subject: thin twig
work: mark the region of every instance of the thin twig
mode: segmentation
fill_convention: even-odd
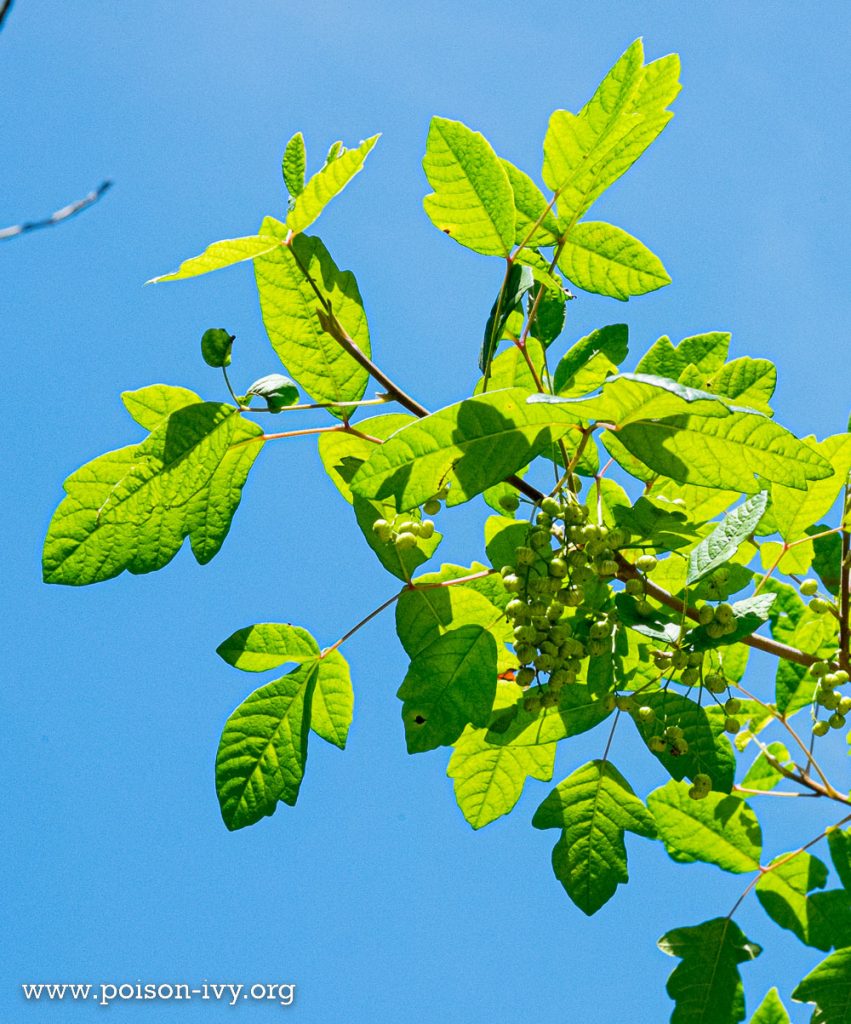
[[[106,180],[96,189],[80,199],[58,210],[49,216],[41,220],[26,222],[6,228],[0,229],[0,240],[16,237],[22,234],[43,228],[49,227],[74,216],[98,201],[112,185],[112,181]]]
[[[0,28],[2,28],[3,24],[13,5],[14,0],[3,0],[2,5],[0,5]]]

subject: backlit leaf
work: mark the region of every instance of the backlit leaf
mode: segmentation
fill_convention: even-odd
[[[291,193],[295,201],[287,217],[286,226],[293,234],[300,234],[315,221],[325,207],[352,179],[362,168],[366,158],[380,136],[376,134],[362,142],[358,147],[347,150],[338,157],[325,164],[322,169],[310,178],[299,193]]]
[[[658,257],[636,238],[619,228],[604,222],[581,222],[572,229],[559,257],[558,266],[568,280],[583,290],[623,300],[654,291],[670,283],[671,279]]]

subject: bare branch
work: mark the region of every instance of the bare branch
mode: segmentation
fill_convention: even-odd
[[[35,230],[51,226],[72,217],[97,202],[112,185],[112,181],[106,180],[99,185],[96,189],[80,199],[58,210],[46,218],[36,221],[31,221],[5,228],[0,229],[0,240],[11,238]],[[11,0],[7,0],[6,7],[0,10],[0,24],[2,24],[2,17],[11,4]]]
[[[14,0],[3,0],[2,4],[0,4],[0,28],[2,28],[3,24],[13,5]]]

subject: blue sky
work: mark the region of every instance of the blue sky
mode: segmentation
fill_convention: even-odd
[[[356,720],[344,754],[314,741],[300,803],[243,832],[228,835],[219,818],[211,771],[221,725],[256,681],[223,665],[213,650],[233,629],[259,620],[297,621],[328,644],[394,589],[361,540],[349,510],[323,476],[310,439],[266,446],[221,556],[203,569],[184,550],[164,572],[78,590],[41,585],[39,547],[66,475],[93,455],[138,439],[118,392],[162,380],[223,398],[218,378],[197,356],[201,331],[222,324],[239,336],[238,374],[247,381],[278,369],[262,329],[251,272],[243,266],[186,284],[141,287],[214,239],[252,232],[264,214],[283,211],[279,158],[288,135],[302,128],[314,161],[336,137],[351,143],[382,130],[366,170],[317,225],[338,263],[357,271],[379,363],[427,405],[448,404],[472,389],[481,327],[499,283],[499,268],[436,233],[422,212],[421,156],[430,115],[457,118],[484,132],[497,150],[537,176],[545,121],[555,107],[578,108],[631,39],[642,34],[649,57],[679,51],[685,84],[671,125],[649,153],[599,204],[599,214],[637,235],[663,257],[674,285],[625,305],[587,295],[571,305],[567,341],[605,323],[627,320],[635,355],[659,335],[730,329],[734,355],[766,355],[780,365],[777,417],[796,432],[834,433],[847,426],[848,21],[846,4],[589,2],[552,4],[465,3],[314,2],[71,4],[19,0],[0,36],[4,147],[0,148],[0,224],[47,213],[111,177],[113,192],[73,222],[2,244],[0,274],[7,399],[2,546],[7,585],[5,928],[0,1014],[6,1020],[272,1021],[293,1014],[304,1024],[399,1021],[620,1021],[626,1004],[640,1021],[668,1019],[664,981],[673,963],[654,948],[662,931],[727,913],[744,883],[707,866],[674,866],[656,844],[629,839],[631,884],[589,921],[566,898],[548,868],[554,835],[532,831],[527,821],[548,788],[532,784],[514,815],[474,835],[455,807],[443,752],[408,758],[395,692],[407,666],[387,615],[345,645],[357,692]],[[294,982],[293,1005],[24,1005],[21,981],[137,981]],[[816,959],[749,902],[737,920],[767,950],[744,974],[751,1010],[771,983],[790,987]],[[771,806],[763,811],[767,850],[779,853],[829,822],[818,802],[805,801],[793,833]],[[624,729],[615,756],[644,791],[662,782]],[[472,516],[462,512],[442,558],[468,562],[482,553]],[[579,738],[559,756],[557,779],[600,750],[597,735]],[[756,661],[754,679],[770,686],[771,665]]]

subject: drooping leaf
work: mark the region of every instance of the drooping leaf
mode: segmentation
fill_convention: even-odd
[[[257,235],[219,241],[208,246],[202,254],[184,261],[176,271],[150,279],[147,284],[179,280],[201,275],[268,254],[281,247],[282,239],[277,235],[262,229]]]
[[[559,336],[564,329],[566,318],[566,307],[568,298],[561,289],[555,289],[538,282],[527,299],[527,311],[530,316],[534,308],[538,309],[532,322],[530,333],[531,338],[538,339],[545,348],[551,345]]]
[[[216,758],[216,784],[223,820],[230,831],[245,827],[273,813],[279,800],[293,806],[297,799],[306,761],[311,701],[321,663],[313,659],[280,679],[262,687],[249,696],[228,718],[223,731]]]
[[[845,889],[851,892],[851,829],[832,828],[828,832],[827,839],[832,862],[835,869]]]
[[[454,789],[457,802],[465,818],[474,829],[479,829],[512,810],[520,796],[526,779],[530,777],[545,781],[551,779],[556,748],[556,743],[520,747],[491,745],[486,739],[486,732],[468,727],[457,742],[447,768],[447,775],[454,780]]]
[[[246,396],[256,396],[265,400],[270,411],[278,412],[297,403],[299,399],[298,388],[290,378],[280,374],[269,374],[255,381],[246,392]]]
[[[522,303],[523,298],[534,285],[534,278],[530,269],[515,263],[510,267],[490,312],[486,325],[479,357],[479,368],[487,379],[489,375],[489,368],[510,316]]]
[[[772,988],[766,995],[763,1001],[757,1009],[751,1019],[749,1024],[791,1024],[790,1019],[780,998],[776,988]]]
[[[688,795],[689,786],[672,780],[648,795],[648,805],[656,821],[659,837],[664,843],[670,857],[681,864],[699,861],[714,864],[726,871],[734,873],[745,873],[757,870],[762,847],[761,829],[755,815],[745,801],[735,796],[712,792],[705,799],[695,800]]]
[[[474,397],[438,411],[402,429],[375,451],[351,481],[352,492],[376,500],[394,500],[398,511],[410,509],[434,496],[446,482],[450,484],[447,506],[463,503],[526,465],[569,428],[569,422],[557,427],[558,419],[547,407],[527,404],[526,395],[521,389],[511,388]]]
[[[282,159],[282,175],[291,199],[295,199],[304,191],[306,167],[306,153],[304,139],[301,132],[296,132],[290,139],[286,145]]]
[[[843,889],[814,893],[813,889],[822,889],[827,882],[827,868],[818,858],[803,851],[788,861],[786,855],[774,859],[757,881],[756,894],[767,914],[781,927],[791,931],[805,944],[826,952],[832,948],[851,945],[851,896]]]
[[[601,386],[607,377],[617,372],[618,365],[625,359],[628,352],[628,329],[626,324],[615,324],[598,329],[575,343],[561,359],[553,375],[553,390],[555,394],[574,395],[586,395]]]
[[[295,200],[286,220],[286,227],[295,235],[304,231],[316,220],[326,206],[352,179],[362,168],[368,155],[380,136],[377,134],[360,143],[356,148],[347,150],[335,159],[326,162],[322,169],[310,178],[298,194],[291,193]]]
[[[841,948],[832,953],[807,975],[797,986],[791,995],[794,1001],[816,1004],[810,1024],[851,1024],[851,948]]]
[[[408,753],[418,753],[454,743],[469,723],[481,729],[487,725],[496,692],[497,664],[496,644],[489,630],[477,625],[463,625],[440,635],[414,657],[397,695],[403,702],[402,712]]]
[[[580,684],[567,684],[560,689],[558,705],[531,710],[521,704],[494,714],[487,736],[488,741],[495,745],[531,746],[553,742],[593,729],[613,712],[613,703],[607,696],[597,697],[591,694],[587,686]]]
[[[239,417],[233,406],[200,402],[178,408],[159,423],[141,444],[105,454],[77,470],[65,482],[66,496],[52,517],[43,552],[44,582],[79,586],[112,578],[126,569],[133,573],[149,573],[169,563],[188,535],[196,558],[203,565],[217,553],[228,531],[249,471],[262,446],[260,427]]]
[[[379,520],[385,520],[391,532],[399,533],[404,522],[420,523],[422,518],[418,508],[408,512],[396,514],[391,504],[367,500],[354,495],[353,506],[358,524],[368,544],[386,570],[401,580],[409,581],[414,571],[434,554],[442,538],[441,534],[435,530],[428,538],[416,535],[416,543],[413,547],[401,549],[392,538],[385,540],[375,532],[374,525]]]
[[[841,552],[842,544],[838,534],[814,536],[821,533],[828,528],[823,524],[808,529],[807,533],[813,536],[813,548],[814,554],[812,566],[828,592],[835,596],[839,595],[840,579]]]
[[[305,629],[288,624],[274,623],[261,623],[239,629],[219,645],[216,653],[229,664],[243,671],[254,672],[263,672],[290,662],[299,664],[318,657],[320,652],[317,642]]]
[[[630,716],[645,743],[658,736],[662,736],[666,728],[671,726],[680,728],[688,745],[687,752],[674,755],[668,748],[654,754],[674,780],[679,781],[703,773],[710,777],[714,792],[729,793],[734,782],[735,760],[729,743],[721,730],[721,723],[716,730],[705,710],[693,700],[681,694],[669,691],[643,692],[638,697]],[[652,722],[645,722],[639,714],[640,706],[647,706],[656,714]]]
[[[620,429],[616,436],[619,443],[654,472],[678,482],[708,487],[718,487],[750,494],[758,492],[757,476],[803,491],[811,480],[821,480],[834,472],[828,461],[774,421],[756,414],[736,412],[724,418],[689,415],[677,415],[651,422],[632,423]]]
[[[548,210],[548,202],[538,187],[530,177],[507,160],[500,158],[500,162],[507,175],[513,192],[515,211],[515,244],[519,245],[525,242],[529,245],[547,247],[557,244],[559,236],[559,227],[558,222],[552,210]]]
[[[622,229],[604,222],[585,221],[576,225],[570,232],[559,257],[558,267],[569,281],[585,291],[608,296],[624,301],[632,297],[652,292],[670,283],[671,279],[660,259],[636,238]]]
[[[354,698],[348,663],[337,650],[329,652],[322,658],[312,697],[310,717],[310,726],[313,732],[329,743],[341,749],[345,748],[349,730],[353,718]]]
[[[752,535],[767,506],[769,496],[767,491],[761,491],[727,514],[710,535],[690,553],[687,583],[691,585],[706,577],[714,570],[726,562],[735,554],[742,542]]]
[[[316,402],[353,402],[362,398],[368,384],[368,374],[322,326],[317,310],[321,307],[320,300],[305,276],[304,269],[308,272],[324,300],[333,310],[334,315],[361,351],[368,355],[371,350],[367,323],[356,281],[351,272],[339,270],[322,242],[316,237],[297,235],[289,246],[283,246],[255,261],[255,272],[264,326],[275,351],[290,373]],[[267,217],[264,227],[272,220]]]
[[[619,771],[608,761],[594,760],[584,765],[559,784],[536,810],[532,825],[539,829],[558,828],[563,832],[553,852],[553,870],[572,900],[586,915],[592,915],[614,895],[618,885],[628,882],[627,859],[624,837],[625,830],[652,839],[656,833],[652,815]]]
[[[358,433],[342,432],[329,432],[319,435],[318,449],[321,460],[330,478],[345,499],[351,504],[353,499],[349,482],[361,464],[369,458],[375,448],[376,441],[371,439],[384,440],[397,430],[414,421],[415,417],[401,413],[390,413],[360,421],[356,424]]]
[[[762,951],[761,947],[747,939],[736,923],[729,918],[715,918],[696,926],[673,929],[660,939],[658,945],[663,952],[682,960],[669,977],[666,988],[675,1005],[670,1024],[737,1024],[745,1018],[744,992],[738,965],[756,958]]]
[[[424,210],[436,227],[463,245],[485,255],[507,256],[515,240],[515,209],[514,192],[506,170],[485,138],[460,122],[437,117],[432,117],[422,166],[434,192],[424,198]]]
[[[761,751],[755,759],[742,780],[742,787],[746,789],[754,789],[762,791],[771,791],[785,778],[769,759],[767,755],[780,764],[786,766],[791,762],[789,752],[785,745],[779,742],[773,742],[767,746],[765,751]]]
[[[230,366],[232,346],[235,337],[223,328],[211,328],[204,332],[201,341],[202,357],[207,364],[215,368]]]

